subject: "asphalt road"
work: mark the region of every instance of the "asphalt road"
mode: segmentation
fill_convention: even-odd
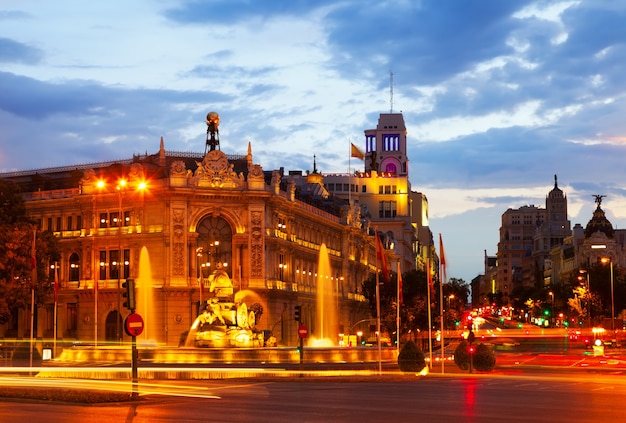
[[[140,383],[140,400],[134,403],[90,406],[58,403],[23,401],[0,401],[0,419],[3,423],[41,421],[48,423],[67,422],[256,422],[412,422],[568,422],[626,422],[626,379],[623,374],[605,375],[578,371],[555,375],[535,374],[513,375],[443,375],[431,374],[425,377],[410,377],[404,376],[330,379],[326,378],[291,380],[171,381],[153,382],[151,392],[161,392],[165,395],[144,392]]]

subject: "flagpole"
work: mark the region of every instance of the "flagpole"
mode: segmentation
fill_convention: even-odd
[[[427,301],[428,305],[427,309],[428,315],[428,323],[429,357],[429,365],[432,370],[433,353],[432,348],[432,322],[431,299],[431,295],[430,297],[431,289],[431,283],[430,258],[428,253],[427,258]]]
[[[30,355],[29,362],[31,370],[33,365],[33,351],[34,333],[35,291],[35,286],[37,282],[36,250],[36,229],[33,229],[32,255],[31,260],[32,267],[31,282],[31,316],[30,323]]]
[[[379,367],[378,365],[379,374],[383,373],[382,372],[382,361],[381,336],[381,330],[380,307],[379,271],[379,270],[377,265],[376,276],[376,296],[377,318],[377,339],[378,357],[378,361]]]
[[[375,280],[376,288],[376,298],[377,320],[377,344],[378,354],[379,374],[383,373],[382,372],[382,360],[381,337],[381,330],[380,307],[380,299],[379,276],[381,265],[383,259],[382,254],[384,254],[381,247],[381,244],[377,227],[375,227],[376,245],[376,276]]]
[[[349,206],[350,208],[352,204],[351,199],[351,178],[352,180],[351,173],[351,165],[352,147],[352,143],[350,139],[349,140],[349,157],[348,168],[349,188]]]
[[[58,262],[55,262],[54,269],[55,282],[54,291],[54,333],[53,348],[54,358],[56,358],[57,350],[57,320],[58,298],[58,286],[59,282],[58,273]]]
[[[442,362],[441,373],[443,374],[445,371],[445,357],[444,352],[445,346],[444,323],[443,293],[443,285],[446,281],[446,264],[441,233],[439,233],[440,247],[440,275],[443,277],[440,277],[440,314],[441,348],[441,354]]]
[[[401,284],[402,278],[401,280],[400,260],[398,260],[397,265],[397,312],[396,325],[397,333],[396,331],[397,345],[397,350],[399,354],[400,348],[400,316],[401,294]]]
[[[441,337],[440,335],[441,341],[441,361],[442,359],[441,371],[442,375],[444,373],[445,361],[445,357],[444,353],[445,347],[444,322],[443,296],[443,286],[444,280],[440,278],[440,329]]]

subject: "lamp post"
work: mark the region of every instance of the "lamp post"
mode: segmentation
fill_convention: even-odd
[[[448,302],[448,307],[447,309],[448,313],[448,317],[450,317],[451,307],[451,300],[455,298],[455,296],[454,294],[450,294],[447,298]]]
[[[550,307],[550,311],[549,322],[551,326],[552,324],[553,317],[554,311],[554,293],[551,291],[549,291],[548,294],[549,295],[551,300]]]
[[[119,342],[122,343],[122,338],[121,327],[122,323],[121,314],[121,276],[123,269],[121,264],[123,255],[122,248],[122,238],[123,212],[122,208],[123,196],[127,183],[126,179],[122,178],[118,180],[116,188],[118,192],[118,214],[116,223],[118,228],[118,258],[117,263],[112,264],[117,266],[117,302],[118,318],[116,324],[116,336]]]
[[[205,266],[205,264],[201,263],[201,259],[205,252],[204,251],[203,247],[196,247],[197,263],[197,271],[199,287],[200,288],[199,295],[199,309],[200,307],[199,313],[203,313],[202,305],[203,299],[204,277],[203,272],[201,268]]]
[[[601,263],[605,264],[608,262],[610,266],[610,278],[611,300],[611,329],[614,333],[615,328],[615,324],[614,297],[614,284],[613,263],[612,258],[608,257],[601,258]]]

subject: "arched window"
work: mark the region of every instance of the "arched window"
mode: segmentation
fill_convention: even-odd
[[[72,253],[69,259],[69,281],[79,281],[80,277],[80,259],[78,254],[76,253]]]
[[[222,268],[230,276],[232,276],[232,230],[228,222],[224,219],[220,217],[206,217],[199,222],[197,229],[198,236],[197,243],[197,248],[201,248],[202,256],[198,256],[200,261],[204,264],[204,268],[209,267],[209,272],[218,267]]]
[[[388,163],[385,168],[385,172],[390,173],[396,173],[396,165],[393,163]]]

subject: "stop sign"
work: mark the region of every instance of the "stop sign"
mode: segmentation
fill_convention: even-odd
[[[131,313],[126,317],[125,322],[125,329],[126,333],[130,336],[136,336],[140,335],[143,331],[144,327],[144,323],[143,319],[140,314],[135,313]]]
[[[306,325],[302,324],[298,327],[298,336],[303,339],[308,337],[308,329]]]

